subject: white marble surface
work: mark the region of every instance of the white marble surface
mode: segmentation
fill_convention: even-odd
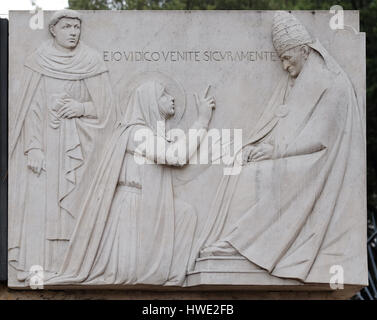
[[[282,155],[247,163],[237,178],[224,176],[224,163],[211,165],[179,164],[164,156],[167,166],[151,165],[159,168],[144,179],[144,171],[128,158],[122,162],[126,150],[136,150],[127,142],[135,132],[127,129],[122,134],[111,126],[112,121],[137,122],[136,110],[150,110],[173,98],[175,115],[171,125],[186,131],[190,128],[229,129],[242,129],[243,145],[253,140],[269,108],[274,109],[288,77],[272,43],[273,11],[121,11],[82,11],[80,43],[86,45],[83,57],[61,69],[58,76],[46,71],[49,66],[35,67],[32,54],[38,47],[48,60],[55,52],[41,44],[54,39],[47,28],[53,12],[45,12],[43,30],[32,30],[29,26],[30,12],[10,12],[9,99],[10,128],[21,128],[19,140],[10,135],[10,146],[16,145],[14,154],[10,155],[9,223],[10,247],[9,287],[29,287],[31,265],[42,265],[45,285],[50,287],[69,286],[74,287],[150,285],[154,286],[241,285],[260,288],[302,286],[310,290],[314,285],[329,286],[332,264],[343,267],[344,284],[357,286],[367,284],[365,161],[365,34],[359,32],[359,15],[357,11],[345,11],[345,30],[331,30],[329,26],[330,13],[326,11],[292,11],[314,39],[318,40],[336,63],[335,72],[313,48],[291,90],[293,98],[282,97],[285,107],[273,112],[280,120],[260,137],[278,146],[298,136],[294,146]],[[84,108],[78,117],[54,122],[55,127],[48,126],[49,116],[48,109],[72,83],[76,83],[75,95]],[[38,176],[27,165],[27,140],[37,135],[43,136],[45,167]],[[81,154],[75,153],[64,163],[64,148],[81,145]],[[236,251],[229,255],[217,245],[224,240]],[[157,116],[142,119],[143,126],[152,127]],[[117,183],[132,188],[114,193]],[[75,181],[70,180],[68,166],[75,168]],[[206,151],[205,136],[201,136],[201,153]],[[157,105],[146,101],[157,94]],[[49,184],[45,180],[46,173],[54,177]],[[212,245],[207,255],[201,250]],[[289,206],[294,214],[284,214]],[[251,207],[261,206],[254,214]],[[287,244],[279,249],[279,240]],[[280,220],[280,227],[270,229]],[[302,131],[292,132],[295,125]],[[70,193],[67,202],[63,192]],[[165,98],[162,90],[156,83],[165,88]],[[348,76],[354,89],[346,82]],[[90,70],[90,58],[95,66]],[[27,115],[20,116],[24,107]],[[103,196],[103,203],[95,202]],[[223,191],[224,200],[218,200]],[[228,200],[229,208],[223,209]]]

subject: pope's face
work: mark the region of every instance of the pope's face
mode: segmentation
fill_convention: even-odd
[[[57,24],[53,26],[51,31],[55,38],[57,44],[67,49],[72,49],[76,47],[79,41],[81,29],[81,24],[80,20],[71,18],[61,18]]]
[[[174,116],[175,112],[174,98],[170,95],[164,90],[162,94],[159,98],[158,100],[158,104],[160,111],[160,113],[164,115],[165,118],[169,118],[173,116]]]
[[[307,58],[308,52],[308,48],[305,46],[299,46],[301,47],[296,47],[288,50],[283,53],[280,57],[283,65],[283,69],[289,73],[291,77],[296,78],[300,73]]]

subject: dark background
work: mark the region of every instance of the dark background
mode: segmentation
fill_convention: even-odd
[[[4,19],[0,19],[0,280],[7,280],[7,210],[7,165],[8,149],[7,145],[8,127],[7,121],[8,121],[7,113],[8,91],[8,20]]]

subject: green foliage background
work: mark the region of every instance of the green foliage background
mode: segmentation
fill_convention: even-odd
[[[377,0],[330,1],[310,0],[198,0],[92,0],[69,0],[69,8],[79,10],[103,10],[112,9],[124,10],[143,9],[156,10],[160,9],[169,10],[274,10],[280,9],[283,10],[311,10],[320,9],[327,10],[334,5],[340,5],[347,10],[360,10],[360,15],[361,31],[366,32],[367,40],[367,135],[368,187],[368,209],[372,211],[377,211],[377,22]]]

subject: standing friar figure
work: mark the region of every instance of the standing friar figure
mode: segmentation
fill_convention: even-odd
[[[98,53],[80,41],[82,18],[78,12],[71,10],[62,10],[54,13],[49,24],[49,31],[52,38],[44,43],[26,59],[24,66],[24,83],[19,92],[19,99],[14,112],[15,116],[11,121],[10,145],[9,143],[11,168],[10,177],[10,219],[9,260],[11,265],[17,269],[19,281],[24,281],[29,274],[30,266],[41,265],[45,272],[55,273],[59,268],[75,224],[76,214],[82,200],[76,190],[79,183],[87,183],[93,174],[103,145],[115,122],[115,109],[108,70]]]
[[[344,273],[344,282],[350,284],[360,284],[360,275],[352,271],[364,269],[367,276],[366,245],[366,200],[358,198],[365,195],[365,141],[363,119],[354,88],[343,70],[317,40],[313,39],[305,28],[291,13],[277,12],[274,17],[272,32],[272,42],[288,75],[285,81],[278,85],[257,125],[242,150],[243,165],[247,166],[248,174],[256,178],[249,182],[256,184],[253,192],[245,203],[236,205],[245,209],[238,212],[232,209],[232,202],[237,192],[239,176],[227,176],[223,177],[202,233],[194,248],[191,260],[191,268],[195,269],[195,261],[198,256],[230,256],[241,255],[273,276],[298,279],[305,282],[329,282],[331,266],[342,266]],[[367,278],[363,277],[363,283],[367,283]]]

